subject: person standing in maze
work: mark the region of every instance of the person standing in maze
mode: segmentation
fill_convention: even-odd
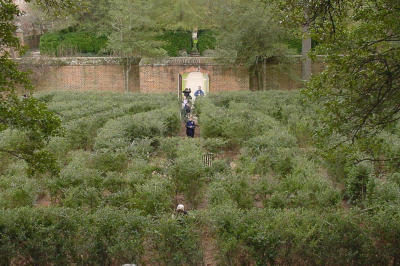
[[[189,116],[189,118],[187,122],[186,123],[186,135],[189,137],[194,138],[195,130],[195,128],[196,126],[192,116]]]

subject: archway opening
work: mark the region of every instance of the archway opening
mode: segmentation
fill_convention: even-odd
[[[185,73],[179,77],[179,90],[180,96],[179,94],[180,99],[184,99],[183,92],[186,89],[190,89],[191,93],[190,94],[191,97],[193,102],[194,102],[196,98],[203,95],[207,95],[209,92],[209,77],[207,73],[197,72],[191,72],[189,73]]]

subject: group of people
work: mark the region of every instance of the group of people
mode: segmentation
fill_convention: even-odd
[[[184,119],[184,121],[186,125],[186,135],[189,137],[194,138],[196,125],[193,115],[191,114],[192,110],[192,99],[191,92],[192,92],[190,88],[186,88],[183,92],[184,97],[182,103],[182,111]],[[203,90],[202,90],[200,86],[197,89],[194,94],[195,99],[197,98],[205,95]]]

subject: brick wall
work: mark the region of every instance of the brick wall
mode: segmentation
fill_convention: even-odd
[[[269,90],[273,89],[280,90],[288,90],[297,89],[301,88],[304,84],[301,80],[302,72],[302,60],[301,56],[293,56],[288,60],[290,60],[289,64],[285,64],[281,65],[274,63],[267,63],[259,68],[262,71],[263,87],[264,90]],[[323,62],[323,57],[318,57],[316,61],[312,63],[312,74],[317,74],[323,71],[325,66]],[[251,89],[255,89],[256,85],[253,85]]]
[[[129,73],[129,82],[128,89],[125,85],[126,66],[121,58],[41,58],[37,59],[31,58],[25,58],[23,59],[17,59],[20,63],[22,69],[30,72],[32,80],[37,90],[74,90],[81,91],[96,90],[107,91],[124,92],[128,90],[132,92],[136,92],[140,90],[139,83],[139,68],[137,62],[131,66]]]
[[[221,65],[206,62],[207,59],[201,58],[203,59],[196,58],[193,66],[191,62],[181,63],[176,57],[173,62],[169,62],[161,64],[147,63],[141,63],[139,67],[140,77],[140,91],[147,93],[177,92],[179,76],[185,73],[195,72],[199,71],[203,73],[207,73],[209,77],[209,88],[210,92],[214,92],[230,90],[249,90],[249,77],[248,72],[245,68],[239,67],[228,67]]]
[[[238,66],[225,66],[217,63],[210,58],[169,58],[161,61],[157,60],[143,59],[139,62],[134,62],[129,71],[129,82],[126,82],[126,67],[122,58],[103,57],[105,58],[29,58],[15,59],[20,65],[23,70],[29,70],[34,84],[38,90],[75,90],[79,91],[96,90],[122,92],[137,92],[152,93],[177,92],[179,75],[192,72],[200,71],[208,74],[210,92],[245,90],[250,89],[250,80],[249,73],[245,68]],[[265,66],[262,78],[265,89],[292,89],[299,88],[302,84],[299,79],[301,75],[301,59],[295,59],[289,66],[283,67],[270,63]],[[323,70],[323,63],[314,63],[313,68],[313,73],[317,73]]]

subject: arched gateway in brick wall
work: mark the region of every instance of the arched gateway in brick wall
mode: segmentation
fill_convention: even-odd
[[[160,60],[148,59],[142,59],[139,65],[140,79],[140,91],[147,93],[176,92],[186,88],[184,86],[193,86],[192,91],[202,84],[207,91],[212,92],[224,91],[245,90],[249,90],[249,78],[248,71],[243,67],[233,67],[220,64],[211,58],[201,57],[178,57]],[[204,82],[197,81],[202,74],[205,80]]]

